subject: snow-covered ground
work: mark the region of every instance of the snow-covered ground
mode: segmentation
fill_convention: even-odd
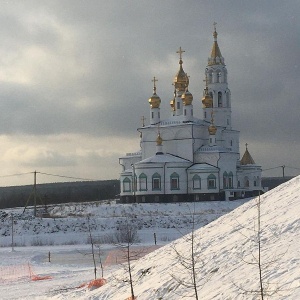
[[[191,226],[193,207],[183,204],[126,205],[86,206],[75,210],[73,206],[57,209],[54,214],[66,217],[39,221],[43,224],[37,226],[36,219],[32,219],[26,233],[21,230],[24,221],[18,215],[18,211],[14,211],[17,222],[14,227],[16,238],[21,235],[25,236],[24,244],[30,244],[33,238],[37,236],[44,245],[51,238],[51,246],[31,247],[16,247],[13,253],[10,248],[0,248],[0,274],[6,274],[6,281],[0,282],[1,299],[77,299],[126,300],[130,295],[130,288],[128,282],[128,272],[116,265],[106,265],[104,276],[107,280],[107,284],[100,288],[93,290],[79,286],[83,283],[93,279],[93,267],[90,255],[83,255],[91,250],[89,245],[56,245],[64,241],[86,241],[86,213],[90,213],[90,224],[94,224],[93,235],[103,235],[107,232],[114,231],[125,215],[130,216],[130,220],[138,227],[143,246],[153,245],[153,233],[157,233],[159,245],[166,244],[135,262],[132,272],[134,284],[134,291],[138,300],[166,299],[170,300],[190,297],[195,300],[193,289],[177,283],[179,278],[190,282],[188,271],[180,268],[174,248],[184,256],[190,255],[191,243],[187,241],[186,236],[169,243],[172,239],[180,236],[178,230],[189,231]],[[195,247],[196,265],[200,267],[197,273],[199,299],[260,299],[255,292],[259,289],[259,277],[256,259],[258,254],[257,231],[257,199],[253,199],[240,206],[238,202],[226,202],[196,203],[195,215],[197,225]],[[300,176],[261,196],[261,256],[264,287],[268,287],[270,293],[278,289],[277,293],[265,299],[282,299],[300,300],[300,216]],[[51,280],[31,281],[25,276],[21,277],[17,274],[7,274],[8,270],[20,270],[19,274],[25,273],[29,262],[34,274],[41,276],[52,276]],[[6,236],[1,236],[1,243],[9,245],[9,216],[1,218],[1,230],[5,227]],[[111,246],[103,246],[107,255]],[[56,225],[61,229],[56,232],[51,232]],[[51,254],[51,263],[47,262],[49,250]]]

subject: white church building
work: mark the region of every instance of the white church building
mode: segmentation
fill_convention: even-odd
[[[261,183],[261,167],[255,163],[247,148],[242,158],[240,160],[239,139],[239,131],[232,128],[231,115],[231,93],[228,87],[227,70],[217,40],[216,27],[213,33],[214,40],[210,56],[205,71],[206,84],[202,98],[202,117],[197,117],[197,113],[193,109],[193,96],[188,90],[189,78],[183,69],[182,53],[183,49],[179,48],[179,70],[174,78],[174,97],[170,103],[170,117],[164,120],[160,119],[160,108],[161,100],[156,92],[156,78],[153,79],[154,86],[152,95],[149,100],[150,108],[150,121],[148,126],[144,124],[139,128],[141,149],[135,153],[129,153],[118,159],[122,169],[120,176],[120,203],[147,202],[171,202],[192,201],[231,200],[256,195],[262,190]]]

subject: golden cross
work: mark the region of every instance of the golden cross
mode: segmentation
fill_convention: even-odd
[[[154,76],[152,80],[151,80],[154,84],[153,90],[155,94],[156,92],[156,82],[158,81],[155,76]]]
[[[186,52],[183,50],[182,50],[181,46],[178,51],[175,52],[178,53],[180,57],[180,60],[182,60],[182,53]]]
[[[145,125],[145,121],[146,119],[143,115],[141,118],[142,123],[142,127],[146,126]]]

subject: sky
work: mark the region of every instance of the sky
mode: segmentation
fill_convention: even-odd
[[[183,58],[183,67],[190,77],[189,91],[193,94],[194,116],[202,118],[201,99],[204,86],[204,72],[213,42],[213,23],[217,21],[218,43],[228,71],[228,81],[232,96],[232,120],[233,128],[240,131],[240,150],[243,154],[246,142],[255,163],[262,165],[263,176],[282,176],[282,169],[276,167],[285,165],[285,175],[295,175],[300,173],[299,151],[300,147],[299,96],[300,68],[299,64],[300,42],[300,2],[296,0],[211,1],[153,0],[114,0],[108,1],[96,0],[6,1],[0,0],[0,7],[0,181],[0,186],[30,184],[34,181],[32,171],[40,172],[37,177],[37,183],[74,180],[53,175],[97,180],[117,179],[121,170],[117,159],[126,153],[139,151],[139,136],[136,128],[141,126],[141,117],[145,116],[149,122],[149,106],[148,99],[152,94],[152,77],[157,76],[157,93],[162,100],[161,109],[162,119],[171,116],[169,103],[173,96],[172,81],[179,68],[177,51],[181,46],[185,51]]]

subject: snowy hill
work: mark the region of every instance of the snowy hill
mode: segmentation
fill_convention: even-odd
[[[259,277],[257,261],[258,254],[257,231],[258,212],[257,207],[257,199],[253,199],[224,216],[196,231],[196,260],[201,267],[197,274],[199,299],[220,299],[224,300],[235,299],[260,299],[255,291],[259,291]],[[300,300],[300,294],[300,219],[299,215],[300,209],[300,177],[297,177],[270,191],[261,197],[261,251],[262,275],[264,286],[271,293],[278,289],[277,293],[265,299],[282,299]],[[178,284],[178,278],[189,280],[189,275],[180,266],[177,262],[174,247],[183,255],[187,255],[191,249],[191,243],[186,241],[186,238],[182,238],[149,254],[136,262],[132,272],[134,283],[134,290],[138,300],[161,299],[181,299],[189,296],[195,299],[193,289]],[[56,295],[51,299],[77,299],[126,300],[130,295],[130,287],[128,283],[128,273],[123,270],[119,270],[109,276],[107,285],[93,291],[84,288],[75,292]],[[124,280],[115,280],[120,277]]]

